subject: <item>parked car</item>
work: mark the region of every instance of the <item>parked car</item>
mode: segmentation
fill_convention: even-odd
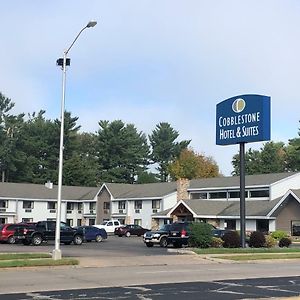
[[[98,225],[92,225],[94,226],[101,229],[101,228],[106,230],[107,233],[114,233],[115,229],[119,227],[124,226],[119,222],[121,221],[115,220],[107,220],[109,221],[104,221],[104,222]]]
[[[30,224],[20,223],[16,224],[1,224],[0,227],[0,242],[6,242],[10,244],[14,244],[16,241],[16,239],[14,235],[17,228],[23,228],[27,226],[31,226]]]
[[[227,232],[232,231],[227,229],[214,228],[213,230],[212,228],[212,236],[214,237],[223,238],[224,234]]]
[[[139,225],[134,224],[130,224],[124,226],[118,227],[115,229],[114,234],[119,236],[120,237],[124,236],[128,237],[132,235],[142,236],[146,232],[151,230],[144,228]]]
[[[169,229],[169,234],[167,238],[167,242],[168,244],[172,244],[174,247],[179,248],[183,246],[184,245],[188,245],[189,236],[190,234],[190,230],[189,228],[190,222],[176,222],[172,224],[171,225]]]
[[[162,247],[166,247],[168,246],[168,242],[167,240],[169,233],[169,229],[171,225],[172,224],[164,224],[159,230],[155,231],[149,231],[144,234],[143,239],[144,242],[147,247],[153,247],[154,244],[159,245]]]
[[[50,240],[55,240],[56,222],[54,221],[38,221],[34,227],[30,226],[21,227],[17,227],[14,235],[16,239],[22,241],[24,245],[30,245],[31,243],[36,246],[42,245],[42,242]],[[60,222],[60,241],[67,245],[71,244],[72,242],[76,245],[81,245],[84,239],[84,235],[82,229],[75,229],[69,226],[65,222]]]
[[[82,230],[84,235],[84,240],[87,242],[95,241],[97,242],[101,242],[105,239],[107,239],[107,231],[106,233],[105,229],[99,228],[92,226],[80,226],[76,229]]]

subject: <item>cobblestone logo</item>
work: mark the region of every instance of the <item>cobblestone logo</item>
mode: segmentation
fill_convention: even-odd
[[[241,98],[239,98],[235,100],[232,105],[232,109],[235,113],[239,113],[243,111],[245,109],[246,105],[245,101]]]

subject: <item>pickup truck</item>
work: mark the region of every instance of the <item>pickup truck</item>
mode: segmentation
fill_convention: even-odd
[[[16,229],[14,236],[17,241],[21,241],[24,245],[28,245],[33,244],[34,246],[38,246],[42,244],[42,242],[51,240],[55,240],[55,236],[56,222],[54,221],[38,221],[35,226],[27,226],[21,227]],[[72,242],[76,245],[81,245],[84,239],[84,234],[82,229],[75,229],[69,226],[65,223],[61,221],[60,228],[60,241],[67,245],[71,244]]]
[[[115,220],[107,220],[109,221],[104,221],[104,222],[98,225],[92,225],[94,226],[101,229],[105,229],[107,233],[114,233],[115,229],[119,227],[120,227],[124,226],[119,222],[121,221]]]

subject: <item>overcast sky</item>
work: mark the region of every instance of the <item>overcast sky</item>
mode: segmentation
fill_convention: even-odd
[[[70,52],[71,66],[67,72],[66,110],[79,117],[79,122],[84,132],[95,132],[98,128],[98,121],[105,119],[112,121],[118,119],[135,124],[138,130],[150,134],[158,122],[169,122],[180,134],[179,139],[191,139],[193,150],[215,158],[223,175],[230,175],[232,171],[231,158],[238,150],[238,145],[220,146],[215,145],[215,113],[217,103],[239,94],[260,94],[271,96],[271,140],[287,142],[291,138],[298,137],[300,113],[299,97],[300,85],[300,1],[253,0],[249,1],[180,0],[135,0],[105,1],[97,0],[55,1],[12,0],[1,3],[0,91],[15,102],[15,112],[31,113],[42,109],[46,110],[46,118],[59,118],[61,98],[61,70],[55,65],[56,60],[71,43],[79,31],[91,19],[98,21],[97,26],[84,31]],[[252,143],[245,148],[261,148],[261,143]]]

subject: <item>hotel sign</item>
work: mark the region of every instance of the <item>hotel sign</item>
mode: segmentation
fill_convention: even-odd
[[[259,95],[253,95],[242,95],[230,98],[217,104],[216,119],[216,145],[225,145],[241,143],[253,142],[270,140],[270,97]]]

